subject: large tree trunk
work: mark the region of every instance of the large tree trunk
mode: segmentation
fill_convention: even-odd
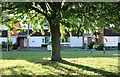
[[[60,61],[61,60],[60,47],[60,26],[58,21],[58,23],[56,22],[51,21],[50,26],[51,33],[52,39],[52,55],[51,60],[54,61]]]

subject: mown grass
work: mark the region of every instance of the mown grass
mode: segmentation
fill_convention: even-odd
[[[58,62],[54,62],[50,61],[51,53],[52,52],[40,52],[30,51],[12,52],[2,52],[2,58],[0,61],[0,69],[2,69],[1,73],[3,74],[1,75],[20,75],[24,76],[29,75],[49,77],[55,77],[53,76],[60,77],[75,77],[73,76],[80,77],[89,76],[93,77],[93,75],[102,76],[115,77],[115,75],[117,75],[119,71],[118,68],[118,51],[116,50],[107,50],[105,55],[102,51],[93,51],[92,55],[91,53],[90,55],[90,51],[80,50],[82,49],[77,48],[73,48],[71,49],[62,49],[61,52],[63,59],[63,61]]]

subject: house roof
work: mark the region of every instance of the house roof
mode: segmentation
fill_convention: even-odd
[[[104,36],[120,36],[120,34],[114,33],[112,30],[104,29]],[[32,35],[33,36],[50,36],[50,32],[47,31],[49,30],[44,30],[45,34],[46,35],[42,35],[41,32],[37,32]],[[27,37],[27,30],[26,32],[22,32],[18,33],[18,37]],[[7,37],[8,35],[8,34],[7,30],[2,30],[2,37]],[[72,31],[72,36],[77,36],[76,32],[74,31]],[[66,32],[65,37],[69,37],[70,36],[69,32]],[[30,34],[34,31],[31,30],[29,30],[29,34]]]
[[[37,32],[33,33],[34,34],[31,33],[34,31],[30,30],[29,29],[29,34],[31,34],[33,35],[30,36],[49,36],[50,36],[50,32],[47,31],[49,30],[44,30],[45,34],[43,35],[42,34],[41,32]],[[22,32],[18,33],[18,37],[27,37],[27,30],[24,32]],[[66,31],[65,37],[70,37],[70,36],[69,32]],[[77,36],[77,35],[75,31],[72,31],[72,36]]]
[[[18,37],[27,37],[29,35],[26,33],[18,33]]]
[[[47,31],[49,30],[44,30],[45,34],[43,35],[42,34],[41,32],[35,32],[32,36],[50,36],[50,32]],[[29,30],[29,34],[32,34],[33,31],[31,30]]]
[[[50,32],[47,31],[49,30],[44,30],[45,34],[46,35],[42,35],[42,33],[41,32],[37,32],[33,33],[34,34],[31,33],[34,31],[30,30],[29,29],[29,34],[31,34],[33,35],[30,36],[49,36],[50,36]],[[27,35],[27,30],[24,32],[22,32],[18,33],[18,37],[27,37],[28,33]]]
[[[120,36],[120,34],[118,34],[112,31],[113,30],[104,29],[104,36]]]
[[[37,32],[33,33],[34,34],[31,33],[34,31],[30,30],[29,29],[29,34],[31,34],[33,35],[30,36],[49,36],[50,36],[50,32],[47,31],[49,30],[44,30],[45,34],[43,35],[42,34],[41,32]],[[18,33],[17,34],[16,29],[15,27],[13,32],[15,33],[10,35],[12,36],[25,37],[27,37],[28,36],[27,31],[27,30],[24,32],[20,32]],[[2,37],[7,37],[7,30],[3,30],[2,33]],[[67,33],[63,36],[67,37],[71,37],[70,36],[69,32],[65,31]],[[72,31],[72,36],[77,36],[76,32],[74,31]]]
[[[69,32],[65,30],[66,34],[63,36],[67,37],[71,37],[70,36]],[[77,34],[73,29],[72,32],[72,36],[77,36]],[[79,35],[82,36],[82,35],[83,34]]]

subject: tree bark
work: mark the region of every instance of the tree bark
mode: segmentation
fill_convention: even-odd
[[[52,21],[51,19],[50,26],[51,34],[52,38],[51,36],[52,40],[52,54],[51,61],[59,61],[63,59],[61,59],[60,48],[60,27],[59,22],[56,22],[54,21],[55,19]]]

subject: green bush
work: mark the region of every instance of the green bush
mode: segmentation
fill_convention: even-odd
[[[104,48],[104,43],[100,43],[97,47],[96,49],[99,50],[103,50]]]
[[[7,48],[7,42],[2,42],[2,48]]]
[[[120,50],[120,41],[118,44],[118,50]]]
[[[17,49],[18,46],[16,42],[14,45],[13,43],[13,49]]]
[[[11,41],[10,40],[9,45],[11,48],[13,43]]]
[[[92,42],[88,45],[89,49],[93,49],[93,47],[95,44],[95,42]]]

